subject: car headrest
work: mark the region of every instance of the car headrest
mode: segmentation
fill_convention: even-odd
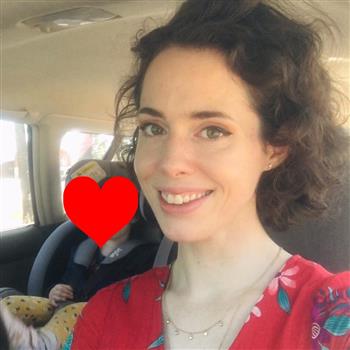
[[[94,242],[87,238],[85,234],[80,230],[70,221],[66,221],[57,227],[47,239],[41,248],[35,260],[29,277],[28,286],[28,295],[32,295],[43,296],[48,286],[54,282],[51,277],[63,272],[62,267],[68,258],[68,252],[73,245],[85,242],[82,247],[86,246],[82,252],[80,249],[77,258],[87,255],[91,258],[91,255],[97,248]],[[79,161],[69,169],[66,175],[66,185],[73,179],[78,176],[88,176],[92,178],[101,186],[111,177],[116,176],[122,176],[130,178],[126,167],[122,164],[118,162],[88,159]],[[115,253],[114,259],[120,258],[136,247],[142,244],[152,243],[159,244],[163,235],[158,226],[152,225],[150,221],[143,218],[139,213],[140,207],[132,222],[129,240],[124,246]]]
[[[87,176],[93,179],[101,186],[108,179],[113,176],[123,176],[129,178],[129,175],[126,168],[122,163],[109,161],[105,160],[85,159],[80,161],[75,164],[67,171],[66,178],[66,185],[73,179],[79,176]]]
[[[75,178],[81,176],[86,176],[91,178],[97,182],[100,187],[110,178],[114,176],[122,176],[128,178],[130,177],[126,168],[123,163],[104,160],[89,159],[85,159],[76,163],[67,171],[66,176],[65,185],[67,186],[70,181]],[[137,219],[136,215],[132,222],[133,224]],[[140,209],[140,213],[144,211]]]

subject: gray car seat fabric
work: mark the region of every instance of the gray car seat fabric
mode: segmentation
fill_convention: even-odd
[[[319,263],[332,272],[338,272],[350,269],[350,204],[349,195],[350,193],[348,185],[344,185],[341,197],[336,201],[331,209],[329,217],[308,220],[299,225],[293,226],[288,230],[284,232],[270,232],[270,236],[279,244],[292,254],[299,254],[303,256]]]
[[[79,245],[75,253],[73,261],[77,264],[87,267],[91,265],[90,264],[98,248],[98,247],[95,242],[91,239],[87,239],[82,242]]]
[[[73,236],[78,237],[75,231],[80,231],[80,241],[84,238],[83,234],[72,222],[68,221],[62,224],[50,235],[41,248],[33,264],[29,278],[27,291],[28,295],[41,296],[44,294],[47,275],[51,266],[51,262],[59,248],[65,241]],[[100,185],[111,176],[121,175],[122,176],[126,176],[126,169],[121,167],[118,163],[106,161],[94,160],[82,160],[77,163],[68,170],[66,177],[66,186],[74,177],[85,175],[94,178]],[[69,243],[72,243],[71,239]]]
[[[59,247],[66,238],[74,233],[77,229],[73,223],[68,221],[59,226],[48,238],[44,243],[41,248],[33,264],[29,278],[27,291],[28,295],[38,296],[42,296],[45,288],[44,285],[49,269],[50,263],[52,260]]]

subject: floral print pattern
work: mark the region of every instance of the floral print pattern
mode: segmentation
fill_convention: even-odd
[[[349,337],[350,327],[350,287],[345,290],[334,290],[328,286],[327,289],[320,289],[314,299],[314,304],[312,312],[312,320],[313,320],[311,332],[313,350],[329,350],[331,341],[335,343],[348,333]]]
[[[296,264],[294,267],[290,268],[284,270],[285,266],[282,267],[275,277],[270,283],[268,287],[268,291],[270,295],[276,295],[277,293],[277,298],[278,304],[282,310],[286,312],[286,313],[290,313],[291,309],[291,302],[287,292],[287,288],[295,289],[297,286],[295,279],[296,276],[299,271],[299,268]]]
[[[291,288],[296,288],[296,283],[294,279],[296,275],[299,271],[299,267],[297,265],[293,267],[285,270],[284,271],[284,266],[282,267],[275,277],[270,283],[268,287],[268,290],[271,295],[275,295],[279,287],[283,285],[286,287]]]
[[[262,313],[260,307],[258,305],[262,299],[263,299],[264,295],[261,295],[252,309],[252,310],[248,316],[246,321],[245,322],[245,323],[249,322],[251,315],[254,315],[256,317],[261,317]]]
[[[275,276],[252,308],[243,327],[230,347],[230,350],[245,348],[253,349],[258,348],[330,350],[350,349],[350,273],[331,274],[319,265],[298,256],[292,256]],[[67,342],[67,349],[83,349],[90,350],[114,348],[115,344],[122,343],[124,348],[131,346],[146,349],[164,350],[164,339],[161,301],[170,269],[165,267],[153,270],[143,275],[121,282],[102,291],[99,298],[93,298],[84,310],[84,316],[76,326],[73,342],[70,347],[71,337]],[[98,344],[90,330],[91,323],[101,335]],[[104,342],[104,335],[108,329],[108,343]],[[130,338],[130,329],[138,330]],[[115,297],[107,298],[112,292]],[[84,326],[88,321],[89,327]],[[107,299],[112,301],[106,304]],[[101,321],[96,323],[96,318]]]
[[[159,347],[164,344],[164,337],[162,334],[161,336],[151,343],[147,349],[154,349]]]

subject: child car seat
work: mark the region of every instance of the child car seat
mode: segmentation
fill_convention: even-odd
[[[49,287],[58,282],[64,271],[69,258],[71,247],[75,245],[79,245],[74,257],[74,260],[84,265],[88,266],[98,246],[70,221],[68,220],[56,228],[47,239],[42,246],[33,264],[30,274],[28,283],[27,294],[34,296],[47,296]],[[120,176],[129,177],[127,171],[120,163],[101,160],[90,160],[81,161],[72,166],[67,173],[66,186],[71,180],[77,176],[88,176],[93,178],[101,187],[111,176]],[[151,222],[144,219],[140,213],[138,213],[138,220],[132,224],[131,230],[135,230],[142,231],[142,239],[129,239],[120,246],[112,261],[120,259],[137,247],[144,244],[155,243],[159,243],[162,237],[162,234],[158,226]],[[11,288],[0,288],[0,297],[16,294],[22,294]],[[110,259],[105,259],[104,263],[110,263]],[[144,202],[141,194],[140,204]],[[143,209],[138,212],[144,213]]]

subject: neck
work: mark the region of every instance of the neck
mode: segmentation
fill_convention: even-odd
[[[253,285],[265,270],[271,267],[271,272],[266,271],[266,275],[260,279],[266,278],[268,282],[275,270],[271,263],[278,264],[278,262],[274,260],[280,248],[268,237],[268,235],[259,223],[255,228],[251,227],[249,231],[236,230],[218,233],[213,239],[207,241],[188,243],[179,243],[178,257],[173,267],[173,280],[171,288],[173,292],[184,297],[195,300],[205,300],[220,295],[225,295],[229,289],[231,295]]]

